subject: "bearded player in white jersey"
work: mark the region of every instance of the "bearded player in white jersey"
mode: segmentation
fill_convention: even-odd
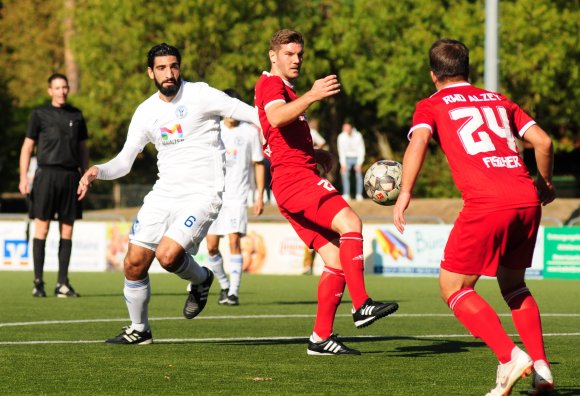
[[[263,197],[265,178],[265,170],[261,143],[258,129],[247,123],[242,123],[232,118],[224,118],[221,124],[221,137],[226,150],[226,163],[225,190],[223,196],[223,205],[217,218],[210,226],[206,240],[209,256],[209,267],[215,275],[221,287],[218,303],[222,305],[234,306],[239,305],[239,291],[243,267],[241,244],[241,239],[246,233],[248,220],[247,215],[247,200],[251,182],[251,169],[253,165],[257,191],[257,196],[254,201],[253,212],[258,217],[263,211]],[[224,270],[223,259],[219,249],[220,237],[227,235],[229,239],[230,258],[229,266],[230,274],[229,280]],[[237,92],[230,89],[223,91],[230,96],[239,99]]]
[[[157,151],[158,178],[152,190],[146,197],[131,230],[128,252],[124,260],[124,296],[132,323],[119,334],[105,342],[113,344],[149,344],[153,342],[148,316],[148,307],[151,291],[148,271],[155,257],[164,269],[188,281],[190,291],[183,310],[184,315],[188,320],[195,317],[204,309],[214,276],[211,271],[197,264],[191,255],[196,253],[211,223],[217,216],[221,206],[224,187],[224,147],[220,137],[220,117],[229,117],[255,124],[259,123],[255,109],[202,82],[193,83],[182,80],[180,74],[181,56],[177,48],[164,43],[154,46],[148,53],[148,74],[159,91],[139,105],[133,116],[124,147],[118,155],[107,163],[91,167],[82,177],[78,189],[79,199],[84,198],[92,181],[117,179],[129,173],[134,160],[147,143],[153,143]]]

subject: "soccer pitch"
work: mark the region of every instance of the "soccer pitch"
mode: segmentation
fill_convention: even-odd
[[[172,275],[151,274],[152,292],[150,315],[155,344],[140,346],[105,345],[103,341],[119,332],[129,321],[122,295],[123,275],[118,273],[72,273],[71,282],[83,297],[78,299],[32,298],[32,273],[4,272],[0,276],[0,395],[38,394],[97,395],[157,394],[170,395],[242,395],[263,394],[286,395],[483,395],[494,386],[497,361],[481,341],[470,337],[439,298],[437,278],[402,278],[367,276],[366,283],[371,296],[378,300],[394,300],[400,304],[399,312],[359,331],[353,326],[348,293],[343,299],[334,328],[349,346],[361,350],[362,356],[310,356],[306,355],[307,337],[311,334],[316,308],[316,276],[283,276],[243,275],[239,307],[226,307],[217,305],[218,283],[214,282],[208,304],[199,317],[189,321],[182,318],[181,311],[186,297],[185,282]],[[580,339],[580,281],[562,280],[528,280],[528,284],[542,311],[546,347],[560,395],[580,395],[579,363]],[[510,334],[516,333],[494,280],[481,280],[477,289],[498,311]],[[524,379],[515,386],[512,395],[526,394],[531,379]],[[56,273],[46,273],[47,291],[51,292]]]

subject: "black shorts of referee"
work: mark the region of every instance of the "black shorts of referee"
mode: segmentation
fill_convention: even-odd
[[[32,189],[29,198],[29,216],[31,219],[50,220],[56,220],[71,223],[78,219],[82,219],[82,201],[78,201],[77,196],[77,190],[81,175],[78,169],[73,169],[54,166],[44,166],[38,168],[35,173]]]

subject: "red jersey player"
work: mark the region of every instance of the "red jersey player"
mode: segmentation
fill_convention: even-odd
[[[438,92],[417,104],[409,135],[410,143],[404,155],[401,192],[394,208],[394,224],[401,233],[405,224],[404,213],[409,204],[413,187],[424,160],[430,138],[434,138],[447,156],[454,180],[464,199],[464,207],[456,221],[445,248],[440,271],[440,294],[459,321],[475,336],[483,340],[496,355],[499,361],[496,386],[488,395],[507,395],[518,379],[534,370],[533,394],[553,388],[553,380],[544,347],[538,307],[524,281],[526,268],[530,267],[541,215],[540,203],[546,205],[556,197],[552,185],[553,148],[550,138],[520,107],[502,95],[474,87],[468,83],[469,57],[468,48],[462,43],[454,40],[444,39],[433,43],[429,54],[432,80]],[[495,311],[473,288],[481,275],[496,276],[502,294],[511,311],[514,324],[528,353],[517,347],[504,330]],[[535,184],[518,154],[514,134],[533,145],[538,169],[538,176]]]
[[[328,180],[321,178],[317,170],[312,140],[305,113],[309,106],[315,102],[336,94],[341,90],[336,75],[330,75],[315,82],[310,90],[298,98],[292,84],[298,78],[303,59],[304,42],[300,33],[285,29],[275,33],[270,42],[269,56],[271,63],[271,71],[263,73],[255,86],[255,99],[265,140],[264,152],[271,160],[272,188],[282,215],[287,218],[304,243],[318,252],[326,265],[318,285],[318,306],[314,329],[306,352],[311,355],[361,354],[356,350],[347,347],[332,333],[334,318],[346,284],[353,302],[353,318],[357,328],[364,327],[383,317],[395,312],[399,306],[395,303],[375,302],[367,295],[364,282],[364,258],[362,248],[362,224],[359,218]]]

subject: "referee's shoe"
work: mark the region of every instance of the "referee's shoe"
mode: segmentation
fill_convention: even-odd
[[[73,298],[80,297],[80,293],[79,295],[68,282],[62,284],[58,283],[57,284],[55,290],[55,296],[59,297],[60,298]]]

